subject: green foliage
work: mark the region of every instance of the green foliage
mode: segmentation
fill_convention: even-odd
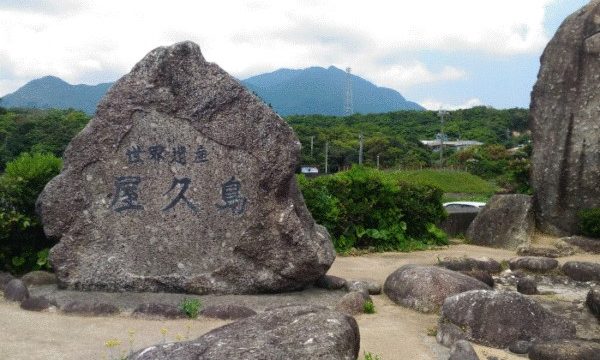
[[[365,350],[364,355],[364,360],[382,360],[382,358],[378,355],[374,354],[370,352],[366,352]]]
[[[363,307],[363,312],[367,314],[373,314],[377,311],[375,311],[375,306],[372,300],[368,300],[364,302]]]
[[[19,273],[36,269],[48,269],[48,249],[55,243],[44,236],[40,222],[35,212],[35,203],[39,194],[47,182],[59,173],[62,163],[60,159],[51,154],[31,154],[25,153],[7,164],[5,172],[0,178],[0,267],[15,273]]]
[[[399,171],[392,173],[397,179],[416,185],[425,185],[439,188],[446,193],[478,194],[491,195],[496,191],[496,187],[489,182],[475,175],[462,171],[446,170],[424,169],[425,170]]]
[[[299,183],[309,209],[317,222],[325,225],[332,236],[335,248],[339,252],[347,252],[353,248],[373,248],[378,251],[399,250],[405,251],[425,248],[429,244],[446,244],[447,240],[434,225],[446,215],[441,203],[442,191],[434,187],[411,185],[400,181],[392,175],[378,170],[355,166],[351,170],[332,175],[308,179],[300,176]]]
[[[198,317],[202,304],[200,300],[196,298],[185,298],[181,301],[180,306],[180,308],[189,318],[194,319]]]
[[[585,209],[578,212],[578,216],[580,232],[584,235],[596,238],[600,238],[600,208],[591,208],[589,209]]]

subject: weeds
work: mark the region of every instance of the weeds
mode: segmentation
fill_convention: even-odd
[[[199,299],[193,298],[184,298],[180,304],[180,308],[189,318],[194,319],[198,317],[200,309],[202,305],[201,301]]]
[[[372,300],[368,299],[370,300],[365,301],[363,305],[363,312],[367,314],[373,314],[377,311],[375,311],[375,306]]]

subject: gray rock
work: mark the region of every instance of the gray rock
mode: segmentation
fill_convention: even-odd
[[[1,272],[0,270],[0,290],[3,291],[5,286],[9,282],[14,279],[14,276],[11,274],[7,272]]]
[[[201,311],[201,315],[212,318],[216,318],[226,320],[234,320],[241,319],[256,315],[255,311],[245,306],[237,305],[226,304],[224,305],[214,305],[208,306]]]
[[[20,302],[26,299],[30,296],[29,292],[26,286],[21,279],[13,279],[7,283],[4,289],[4,298],[9,301],[15,301]]]
[[[335,276],[329,275],[325,275],[321,277],[315,282],[315,286],[319,288],[322,288],[330,290],[336,290],[344,288],[346,285],[346,280],[342,278]]]
[[[43,311],[49,308],[53,305],[47,298],[43,297],[29,297],[21,302],[20,307],[25,310],[32,311]]]
[[[531,181],[535,196],[535,213],[538,226],[543,232],[559,235],[568,235],[577,232],[577,212],[587,208],[600,207],[600,187],[598,187],[598,175],[600,168],[598,157],[600,150],[597,105],[600,101],[600,82],[596,76],[600,71],[600,64],[597,57],[600,52],[600,27],[597,21],[599,3],[593,1],[566,19],[548,44],[541,58],[541,65],[536,83],[532,91],[530,124],[533,142]]]
[[[510,259],[509,264],[510,269],[514,271],[517,270],[523,270],[533,272],[547,272],[553,270],[557,268],[559,264],[557,260],[553,258],[530,256],[523,256]]]
[[[439,265],[448,269],[456,271],[484,271],[490,273],[499,273],[502,269],[501,264],[497,261],[491,258],[487,257],[474,258],[468,257],[446,257],[438,262],[438,266]]]
[[[533,202],[531,196],[519,194],[510,194],[508,195],[496,195],[492,197],[485,207],[474,220],[469,227],[466,234],[466,238],[470,240],[472,244],[507,249],[516,250],[519,245],[530,243],[532,237],[535,230],[535,220],[533,212]]]
[[[451,323],[444,322],[439,324],[436,336],[436,341],[440,344],[446,347],[450,347],[457,341],[466,339],[465,335],[461,328]]]
[[[517,281],[517,285],[516,287],[518,292],[525,295],[534,295],[538,294],[537,284],[536,283],[534,279],[530,277],[520,277]]]
[[[600,254],[600,239],[596,239],[579,236],[573,236],[569,237],[565,237],[560,239],[560,240],[568,244],[576,247],[585,252],[596,254]]]
[[[464,235],[467,231],[468,228],[474,219],[478,214],[480,210],[479,208],[470,208],[466,209],[446,209],[448,217],[439,223],[438,227],[441,229],[448,235],[452,237],[455,237],[459,235]]]
[[[138,317],[163,318],[171,319],[186,318],[187,316],[179,307],[172,305],[168,304],[154,303],[144,303],[146,304],[141,304],[136,307],[131,315]]]
[[[563,273],[568,276],[572,279],[578,281],[595,281],[600,282],[600,263],[583,262],[575,261],[570,261],[563,264],[562,269]]]
[[[546,257],[551,258],[557,258],[563,256],[567,256],[571,254],[564,254],[558,249],[554,247],[529,246],[525,245],[522,245],[517,248],[517,255],[522,256]]]
[[[158,345],[144,349],[130,356],[129,360],[152,360],[177,358],[178,360],[207,359],[237,359],[256,360],[263,359],[300,360],[311,359],[344,360],[357,359],[360,343],[359,329],[354,318],[325,308],[302,306],[290,306],[269,311],[220,327],[192,341]]]
[[[446,298],[446,297],[466,291],[477,289],[490,289],[490,287],[478,280],[454,271],[434,266],[404,265],[388,276],[384,284],[384,292],[391,300],[400,305],[412,308],[422,312],[437,312]]]
[[[459,271],[463,274],[474,278],[486,284],[493,289],[494,285],[494,280],[492,276],[487,272],[479,270],[473,270],[469,271]]]
[[[600,359],[600,344],[595,342],[579,340],[555,340],[553,341],[535,343],[531,348],[529,352],[529,359],[534,360],[596,360]]]
[[[460,328],[467,340],[493,347],[504,348],[518,340],[525,340],[529,341],[571,338],[575,336],[575,325],[568,320],[549,311],[536,302],[516,292],[497,292],[485,290],[473,290],[449,297],[445,300],[441,310],[440,324],[447,323],[453,324]],[[444,332],[444,328],[440,327],[437,332]]]
[[[33,285],[43,285],[56,284],[57,282],[56,275],[52,273],[45,271],[33,271],[26,274],[21,278],[24,283],[28,286]]]
[[[586,299],[586,304],[587,306],[590,310],[598,319],[600,322],[600,288],[592,288],[588,293]]]
[[[367,301],[372,301],[369,295],[362,292],[354,291],[347,294],[341,298],[335,306],[335,310],[349,315],[355,315],[364,313],[364,306]]]
[[[163,291],[197,293],[259,293],[297,290],[313,283],[327,272],[335,257],[333,246],[326,229],[314,223],[297,186],[294,173],[300,154],[300,143],[286,122],[217,65],[206,62],[196,44],[185,42],[153,50],[126,75],[114,84],[100,103],[95,116],[82,132],[72,140],[65,152],[63,172],[47,184],[37,203],[47,236],[61,240],[50,252],[50,258],[62,288],[110,291]]]
[[[71,301],[63,305],[61,309],[64,313],[88,316],[105,316],[116,315],[121,311],[116,306],[111,304],[98,302],[91,302]]]
[[[518,340],[509,345],[509,350],[514,353],[517,354],[527,354],[529,351],[532,345],[533,344],[529,341],[522,340]]]
[[[450,356],[448,360],[479,360],[479,358],[472,346],[468,341],[464,340],[459,340],[452,345],[450,352]]]
[[[363,292],[369,295],[377,295],[381,294],[382,287],[380,283],[374,280],[348,280],[346,283],[346,290],[350,292],[354,291]]]

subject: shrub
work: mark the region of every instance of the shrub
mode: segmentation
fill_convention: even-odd
[[[433,225],[446,215],[441,203],[442,190],[429,186],[417,186],[398,181],[395,177],[377,170],[361,167],[354,167],[348,171],[312,179],[300,177],[299,182],[308,207],[316,221],[326,226],[332,237],[337,252],[346,252],[353,248],[373,248],[378,251],[397,250],[409,250],[423,248],[427,243],[441,244],[447,242],[443,233]]]
[[[372,300],[368,300],[364,302],[363,307],[363,312],[367,314],[373,314],[377,311],[375,311],[375,306]]]
[[[39,194],[50,179],[59,173],[62,163],[60,159],[50,154],[33,154],[23,153],[17,158],[7,164],[5,173],[0,177],[0,267],[15,273],[20,273],[36,269],[48,269],[48,248],[52,246],[54,242],[46,238],[43,232],[41,224],[35,212],[35,203]]]
[[[202,305],[201,301],[199,299],[195,298],[184,298],[180,304],[180,309],[190,318],[194,319],[198,317],[200,309]]]
[[[600,238],[600,208],[591,208],[589,209],[585,209],[578,212],[578,216],[580,232],[584,235],[597,238]]]

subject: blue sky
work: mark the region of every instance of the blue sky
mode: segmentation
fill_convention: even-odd
[[[397,89],[407,98],[431,109],[445,108],[450,109],[482,105],[504,108],[529,106],[529,94],[537,76],[540,55],[561,22],[570,14],[586,4],[587,0],[418,0],[372,0],[368,2],[348,0],[244,0],[210,1],[172,0],[168,2],[151,0],[0,0],[0,96],[11,92],[33,79],[53,74],[73,84],[93,84],[117,80],[153,48],[190,39],[199,44],[207,60],[218,64],[233,75],[241,79],[282,68],[304,68],[312,66],[352,67],[353,73],[378,85]]]

